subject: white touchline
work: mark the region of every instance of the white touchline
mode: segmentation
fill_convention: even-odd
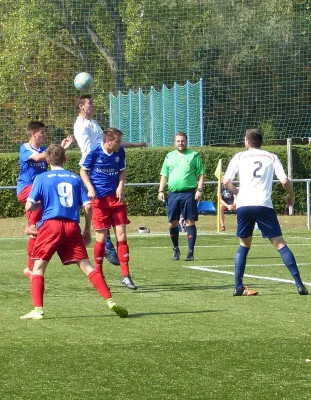
[[[185,266],[185,268],[193,269],[195,270],[199,270],[207,272],[219,273],[221,274],[234,275],[234,272],[218,270],[204,267],[193,266],[189,267],[190,266]],[[261,276],[252,275],[248,274],[244,274],[244,278],[245,277],[260,279],[274,281],[293,284],[294,282],[295,281],[284,279],[276,278]],[[305,285],[307,285],[311,286],[311,283],[307,282],[304,282]]]
[[[217,265],[199,266],[191,266],[191,268],[205,268],[209,269],[218,268],[234,268],[233,264],[231,263],[232,264]],[[266,266],[268,265],[258,264],[247,264],[247,267],[268,267]],[[283,266],[284,268],[284,264],[282,263],[270,263],[268,266],[270,267],[274,267]],[[298,267],[303,266],[307,266],[311,265],[311,263],[300,263],[299,262]],[[184,267],[186,268],[190,268],[188,265]]]

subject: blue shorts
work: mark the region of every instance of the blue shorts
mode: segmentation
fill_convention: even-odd
[[[188,190],[190,191],[176,192],[170,192],[168,196],[167,205],[168,221],[170,222],[175,221],[179,221],[181,215],[186,220],[190,220],[197,221],[198,217],[197,200],[195,200],[195,190]]]
[[[236,212],[237,214],[237,236],[241,238],[245,238],[249,237],[253,235],[254,226],[257,221],[258,227],[262,233],[262,238],[272,238],[277,237],[283,235],[274,209],[262,206],[244,206],[238,208]]]

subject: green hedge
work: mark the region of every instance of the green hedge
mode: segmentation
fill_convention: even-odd
[[[158,183],[161,166],[167,152],[174,148],[149,148],[145,149],[127,149],[127,183]],[[126,198],[130,215],[166,215],[165,206],[157,200],[157,186],[150,187],[126,187]],[[233,155],[243,148],[209,147],[201,147],[196,149],[200,155],[206,170],[206,181],[216,181],[214,174],[219,158],[223,159],[224,170]],[[18,153],[0,154],[0,186],[15,186],[19,171]],[[294,179],[304,179],[310,177],[311,154],[309,146],[294,146],[293,151],[293,163]],[[0,218],[23,216],[23,206],[17,201],[15,190],[0,190]],[[278,214],[287,214],[284,200],[285,192],[280,184],[274,184],[273,189],[273,200],[275,208]],[[306,183],[302,184],[295,184],[296,196],[296,204],[295,209],[296,213],[306,213]],[[66,168],[78,173],[79,169],[78,164],[80,157],[80,153],[76,151],[69,151]],[[286,170],[287,160],[287,151],[286,146],[270,146],[263,149],[277,153]],[[216,185],[207,185],[202,197],[216,202]]]

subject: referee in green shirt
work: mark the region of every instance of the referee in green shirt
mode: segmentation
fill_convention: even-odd
[[[169,192],[167,202],[167,209],[169,225],[169,230],[174,249],[173,260],[179,260],[180,256],[179,243],[179,229],[178,227],[180,215],[185,219],[188,242],[188,252],[185,261],[194,261],[194,249],[197,233],[195,223],[198,219],[197,201],[201,199],[204,182],[204,169],[199,153],[187,148],[187,135],[181,131],[175,135],[174,143],[176,150],[168,153],[163,163],[160,175],[161,175],[159,188],[158,199],[164,202],[165,198],[164,189],[168,181],[168,188]]]

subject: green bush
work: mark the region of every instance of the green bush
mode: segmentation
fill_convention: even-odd
[[[157,193],[161,166],[166,154],[174,148],[149,148],[145,149],[127,149],[127,183],[153,183],[153,186],[142,186],[126,187],[126,196],[128,208],[130,215],[166,215],[166,210],[163,204],[157,200]],[[200,155],[206,170],[206,181],[216,181],[214,174],[219,158],[223,159],[223,169],[225,170],[230,160],[235,153],[244,149],[240,148],[218,147],[201,147],[196,149]],[[0,154],[0,186],[15,186],[19,172],[18,153]],[[294,146],[293,151],[293,163],[294,179],[305,179],[310,177],[309,169],[311,164],[311,154],[309,146]],[[0,218],[23,216],[23,207],[17,200],[15,190],[0,190]],[[273,198],[274,206],[278,214],[287,214],[284,200],[285,192],[280,184],[274,184],[273,189]],[[295,212],[302,214],[306,212],[306,183],[295,184],[296,196]],[[68,161],[65,167],[79,174],[80,153],[76,151],[68,151]],[[287,151],[286,146],[268,146],[264,148],[277,154],[286,169],[287,161]],[[206,185],[202,197],[216,202],[216,185]]]

